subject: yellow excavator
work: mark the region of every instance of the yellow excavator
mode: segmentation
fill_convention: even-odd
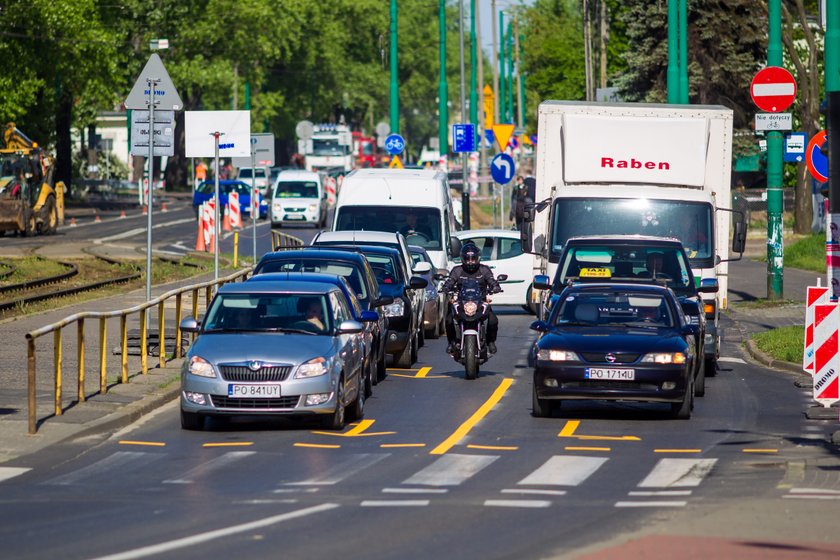
[[[55,183],[53,176],[54,172],[54,160],[50,154],[16,128],[15,123],[7,123],[0,134],[0,237],[11,231],[23,236],[38,234],[54,234],[58,226],[64,224],[64,197],[65,187],[62,182]]]

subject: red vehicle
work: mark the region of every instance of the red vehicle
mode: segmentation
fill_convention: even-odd
[[[358,131],[352,132],[353,142],[353,149],[355,168],[367,168],[374,167],[376,162],[376,138],[364,136],[362,132]]]

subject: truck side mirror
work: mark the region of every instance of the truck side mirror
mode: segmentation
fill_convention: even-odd
[[[747,228],[743,219],[734,223],[734,233],[732,243],[732,252],[741,254],[744,252],[746,243]]]
[[[520,240],[522,249],[526,253],[531,253],[533,249],[533,221],[523,220],[523,221],[520,227]]]

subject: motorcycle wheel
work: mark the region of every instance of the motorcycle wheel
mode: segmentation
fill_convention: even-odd
[[[463,357],[464,355],[465,373],[466,379],[472,380],[477,378],[479,373],[479,361],[477,343],[475,336],[469,336],[464,340]]]

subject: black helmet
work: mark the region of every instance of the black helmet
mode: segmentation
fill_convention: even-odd
[[[480,255],[480,251],[474,243],[468,242],[463,245],[461,251],[461,258],[462,268],[469,273],[474,273],[479,269]]]

